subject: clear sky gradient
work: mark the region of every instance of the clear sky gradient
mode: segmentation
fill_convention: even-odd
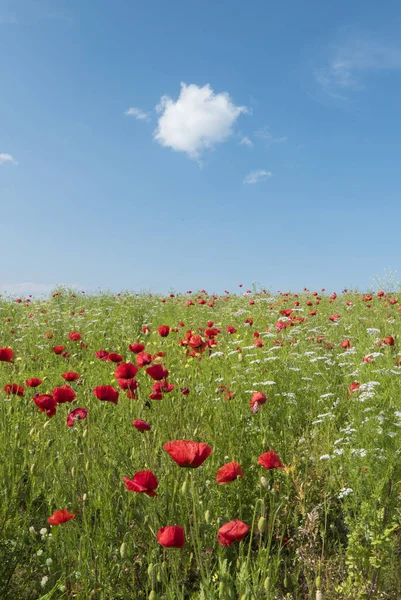
[[[211,292],[250,287],[254,280],[274,290],[326,287],[329,292],[347,287],[370,288],[373,274],[401,267],[401,5],[399,1],[275,2],[265,0],[216,2],[103,0],[0,0],[0,208],[1,236],[0,289],[22,294],[50,289],[54,284],[75,284],[84,289],[131,289],[158,292],[205,288]]]

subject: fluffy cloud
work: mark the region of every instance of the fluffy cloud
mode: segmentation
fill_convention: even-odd
[[[147,113],[136,107],[130,107],[124,114],[128,116],[134,116],[136,119],[149,121],[150,119],[150,113]]]
[[[7,163],[15,165],[19,164],[17,162],[12,155],[5,153],[0,153],[0,166]]]
[[[268,171],[264,170],[254,170],[256,171],[251,171],[245,178],[243,182],[245,184],[255,184],[259,182],[260,181],[272,176],[272,173]]]
[[[191,159],[199,160],[202,151],[226,140],[233,132],[233,127],[240,114],[249,112],[245,106],[236,106],[232,101],[228,93],[224,92],[215,94],[209,84],[201,87],[194,84],[188,85],[182,82],[180,95],[176,101],[167,96],[163,96],[157,108],[159,113],[158,126],[154,133],[154,138],[160,145],[168,147],[176,151],[187,153]]]

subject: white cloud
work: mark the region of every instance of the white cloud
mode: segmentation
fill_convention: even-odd
[[[366,75],[379,71],[388,70],[401,70],[401,48],[387,43],[372,40],[361,35],[350,35],[343,43],[338,45],[331,51],[331,55],[326,66],[315,69],[314,74],[316,82],[330,95],[337,98],[346,99],[346,93],[350,91],[359,91],[364,88],[363,80]]]
[[[243,136],[240,142],[241,145],[244,145],[248,147],[253,147],[253,143],[249,137],[247,136]]]
[[[124,114],[128,116],[134,116],[136,119],[149,121],[150,119],[150,113],[147,113],[136,107],[130,107]]]
[[[249,112],[245,106],[236,106],[232,101],[228,93],[224,92],[215,94],[209,84],[202,87],[193,84],[187,85],[181,82],[181,92],[176,102],[166,95],[162,97],[156,111],[160,113],[157,128],[154,133],[154,139],[161,145],[171,148],[176,151],[187,153],[190,158],[199,160],[202,151],[226,140],[233,132],[233,127],[240,114]]]
[[[259,182],[260,181],[272,176],[272,174],[270,171],[262,170],[254,170],[256,171],[251,171],[245,178],[243,182],[245,184],[255,184]]]
[[[0,166],[7,163],[11,164],[16,165],[18,164],[14,157],[12,155],[5,153],[0,153]]]

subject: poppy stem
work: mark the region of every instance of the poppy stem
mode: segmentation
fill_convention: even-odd
[[[202,581],[206,581],[206,578],[202,563],[201,548],[201,543],[197,515],[197,508],[195,500],[195,486],[194,477],[195,473],[193,471],[190,476],[191,484],[192,510],[192,530],[194,541],[194,548]]]

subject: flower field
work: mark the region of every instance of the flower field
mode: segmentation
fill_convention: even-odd
[[[342,291],[335,294],[305,290],[297,294],[239,290],[240,294],[209,295],[205,291],[159,296],[127,293],[88,295],[64,289],[45,299],[0,299],[0,598],[5,600],[68,599],[91,600],[160,599],[245,600],[401,598],[401,346],[401,303],[395,293]]]

